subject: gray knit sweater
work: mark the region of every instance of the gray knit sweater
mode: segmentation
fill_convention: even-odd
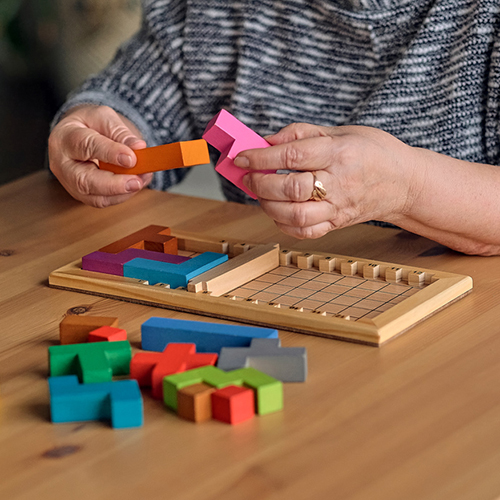
[[[260,134],[270,134],[293,122],[307,122],[320,125],[362,124],[383,129],[410,145],[426,148],[468,161],[500,164],[500,0],[144,0],[144,24],[139,33],[122,47],[108,68],[87,80],[69,99],[61,111],[84,102],[109,105],[129,118],[139,127],[149,146],[200,137],[208,121],[222,108],[227,109]],[[156,173],[152,187],[165,190],[184,176],[187,170]],[[251,202],[242,192],[221,178],[223,190],[229,201]]]

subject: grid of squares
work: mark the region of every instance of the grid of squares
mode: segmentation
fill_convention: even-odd
[[[291,266],[279,266],[271,271],[226,294],[240,300],[248,299],[266,303],[280,304],[282,306],[291,306],[309,311],[317,311],[324,312],[328,316],[340,314],[352,320],[357,320],[361,318],[372,318],[385,311],[417,292],[424,286],[413,286],[406,284],[390,283],[380,279],[366,279],[356,276],[345,276],[337,272],[325,273],[312,269],[306,270]]]

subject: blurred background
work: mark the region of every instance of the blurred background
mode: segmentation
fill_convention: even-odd
[[[51,120],[68,93],[82,82],[88,75],[99,71],[110,61],[118,46],[139,29],[141,20],[141,0],[0,0],[0,185],[45,167],[47,141]],[[171,191],[218,199],[222,199],[218,182],[212,168],[208,166],[194,168],[183,183]]]

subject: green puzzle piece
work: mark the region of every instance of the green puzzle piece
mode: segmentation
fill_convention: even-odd
[[[198,383],[206,383],[219,389],[231,385],[245,386],[254,390],[256,397],[256,403],[257,413],[261,415],[278,411],[283,409],[283,386],[282,382],[251,367],[243,368],[227,372],[213,366],[207,366],[164,377],[163,381],[164,399],[165,405],[177,411],[177,392],[183,388]]]
[[[77,375],[81,383],[111,382],[113,376],[120,375],[126,375],[130,373],[131,347],[129,341],[115,341],[113,342],[102,342],[62,345],[53,346],[49,347],[49,371],[51,376]]]

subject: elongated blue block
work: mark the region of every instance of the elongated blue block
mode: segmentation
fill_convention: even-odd
[[[174,264],[163,262],[156,262],[140,258],[134,259],[124,264],[123,269],[124,276],[148,281],[150,285],[161,283],[169,284],[171,288],[186,287],[189,280],[219,265],[228,260],[228,255],[212,252],[205,252],[199,255],[179,264]]]
[[[152,351],[163,352],[168,343],[194,343],[198,352],[212,352],[219,353],[223,347],[249,347],[253,338],[278,338],[278,331],[274,329],[255,327],[193,321],[156,317],[152,317],[141,325],[142,345],[143,349]]]
[[[77,376],[73,375],[55,377],[49,377],[48,381],[49,385],[51,416],[52,422],[57,423],[103,420],[110,420],[113,428],[126,428],[143,426],[143,402],[137,380],[123,380],[110,382],[87,384],[79,384]]]

